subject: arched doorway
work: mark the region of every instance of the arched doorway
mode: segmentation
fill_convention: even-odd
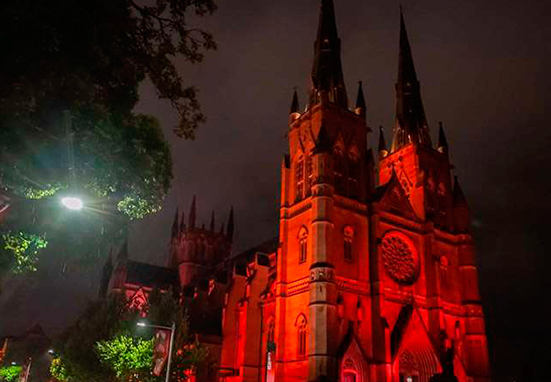
[[[342,374],[341,381],[344,382],[361,382],[359,377],[358,379],[358,369],[355,363],[351,358],[347,357],[348,358],[345,358],[342,364]]]
[[[368,366],[356,341],[352,340],[347,351],[341,359],[340,368],[340,382],[368,382]]]
[[[399,354],[397,369],[399,376],[399,382],[428,382],[431,376],[437,373],[439,370],[438,362],[433,352],[429,349],[405,349]]]

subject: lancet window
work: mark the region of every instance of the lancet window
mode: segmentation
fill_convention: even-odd
[[[311,188],[313,184],[313,163],[312,158],[310,155],[306,157],[306,196],[310,196],[311,194]]]
[[[440,258],[439,267],[441,289],[446,289],[448,285],[448,275],[449,261],[446,256],[442,255]]]
[[[307,321],[305,316],[302,313],[297,319],[296,323],[297,331],[297,353],[300,358],[306,356],[307,326]]]
[[[296,201],[301,201],[304,197],[304,159],[302,155],[297,160],[295,171],[296,193]]]
[[[334,155],[334,162],[335,164],[334,169],[334,173],[335,191],[341,195],[345,195],[346,191],[345,180],[345,174],[346,167],[344,161],[344,157],[340,151],[336,151]]]
[[[348,197],[355,199],[358,197],[358,177],[359,173],[358,162],[354,156],[349,156],[347,165],[348,185]]]
[[[348,226],[344,228],[344,260],[351,262],[353,261],[353,242],[354,232],[352,228]]]
[[[298,239],[299,241],[299,263],[304,263],[307,259],[307,244],[308,234],[307,230],[304,227],[300,230]]]

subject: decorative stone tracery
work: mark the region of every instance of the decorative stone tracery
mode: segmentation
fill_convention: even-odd
[[[390,232],[383,237],[381,246],[383,263],[388,274],[395,282],[406,284],[410,284],[414,282],[417,276],[418,260],[417,252],[412,242],[404,235],[398,232]]]

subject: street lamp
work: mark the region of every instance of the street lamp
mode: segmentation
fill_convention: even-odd
[[[137,326],[142,327],[148,327],[158,329],[169,330],[171,331],[169,347],[169,352],[167,366],[167,370],[166,375],[165,382],[169,381],[170,370],[172,354],[173,344],[175,329],[175,325],[174,321],[170,327],[166,326],[155,325],[144,323],[146,322],[139,322],[138,321]]]
[[[83,203],[81,199],[77,197],[64,197],[61,199],[61,203],[67,208],[73,210],[81,210],[83,206]]]

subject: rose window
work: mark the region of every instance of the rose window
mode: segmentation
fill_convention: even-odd
[[[392,279],[399,283],[410,284],[414,282],[417,274],[417,256],[415,248],[408,238],[403,235],[396,232],[385,234],[382,241],[382,259],[387,272]]]

